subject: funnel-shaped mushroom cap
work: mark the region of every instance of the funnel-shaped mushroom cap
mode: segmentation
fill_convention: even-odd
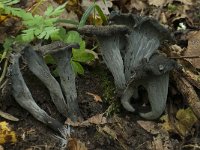
[[[34,49],[30,46],[28,46],[24,48],[24,53],[23,55],[27,63],[29,68],[43,83],[46,86],[50,93],[51,98],[53,102],[56,106],[58,110],[62,115],[67,117],[67,105],[63,96],[61,88],[59,84],[56,80],[51,74],[49,69],[44,60],[42,56],[36,53]]]
[[[56,131],[62,130],[64,129],[62,124],[53,118],[49,116],[46,112],[37,105],[32,96],[22,76],[19,66],[19,62],[20,54],[18,53],[16,54],[12,54],[11,57],[11,61],[10,70],[12,85],[12,94],[17,102],[18,102],[20,106],[27,110],[29,112],[38,120],[49,126]]]
[[[121,37],[127,33],[129,32],[129,28],[127,26],[121,25],[113,25],[109,26],[98,27],[92,26],[86,26],[78,31],[85,34],[96,35],[97,39],[98,39],[103,58],[108,68],[111,72],[114,78],[116,87],[119,89],[124,89],[125,87],[126,82],[124,74],[124,67],[122,58],[121,54],[120,49],[124,47],[125,43],[121,42]]]
[[[80,45],[76,44],[72,44],[62,48],[61,48],[56,51],[51,51],[52,55],[56,61],[57,62],[57,66],[58,72],[60,78],[61,84],[62,89],[65,96],[68,108],[68,118],[69,116],[71,120],[76,121],[79,119],[80,115],[80,111],[78,106],[77,95],[76,87],[75,82],[75,74],[73,70],[70,62],[72,53],[72,48],[76,48]]]
[[[165,65],[165,60],[160,60],[161,57],[152,57],[153,54],[155,54],[159,46],[165,41],[171,41],[173,40],[171,36],[169,31],[162,26],[159,22],[154,19],[148,17],[144,17],[138,16],[132,14],[128,14],[112,13],[110,17],[111,24],[126,25],[132,30],[126,37],[127,42],[127,46],[125,51],[124,60],[125,73],[126,81],[130,81],[133,74],[137,74],[139,76],[139,80],[134,80],[133,84],[129,84],[124,93],[121,100],[123,105],[127,110],[131,111],[135,110],[130,104],[131,93],[136,95],[138,86],[141,85],[145,87],[148,93],[148,96],[152,107],[152,111],[146,114],[141,114],[141,116],[147,119],[155,119],[161,115],[165,108],[168,90],[168,81],[169,76],[168,71],[172,69],[174,66],[167,62],[167,67],[163,70],[167,72],[159,72],[162,70],[162,66],[158,66],[157,64],[153,64],[159,59],[158,61]],[[148,63],[145,67],[140,64],[145,60]],[[152,72],[148,76],[148,71]]]
[[[122,14],[116,13],[111,15],[110,20],[111,20],[113,24],[127,25],[131,30],[130,34],[128,34],[127,39],[127,44],[126,53],[124,58],[125,72],[126,80],[129,80],[130,78],[131,73],[135,67],[137,67],[144,58],[148,61],[152,54],[156,52],[161,43],[166,40],[170,41],[173,39],[172,38],[169,31],[160,24],[159,23],[159,22],[152,18],[146,17],[137,16],[132,14]]]

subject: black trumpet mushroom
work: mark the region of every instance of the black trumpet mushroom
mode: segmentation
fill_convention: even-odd
[[[152,108],[151,112],[145,113],[139,113],[143,118],[150,119],[155,119],[159,117],[163,112],[165,108],[167,97],[168,91],[169,75],[169,71],[177,66],[175,61],[168,58],[160,54],[158,51],[159,46],[165,41],[174,41],[168,30],[166,29],[155,20],[151,18],[147,17],[143,17],[131,14],[111,13],[110,17],[110,21],[111,25],[100,27],[90,26],[86,26],[78,30],[82,33],[91,35],[96,35],[99,42],[100,49],[105,63],[111,72],[114,78],[116,87],[121,95],[121,102],[124,108],[129,111],[134,112],[135,110],[130,103],[131,98],[138,98],[138,87],[142,86],[146,89],[148,93],[148,97]]]
[[[159,117],[163,112],[165,108],[167,99],[169,78],[169,71],[173,69],[177,66],[175,61],[161,55],[157,50],[161,44],[165,41],[173,41],[169,31],[166,29],[155,20],[151,18],[147,17],[142,17],[131,14],[125,14],[113,13],[110,18],[112,24],[127,25],[132,31],[126,36],[127,46],[125,52],[124,58],[125,75],[127,83],[127,86],[121,98],[121,102],[125,109],[129,111],[134,112],[135,110],[130,103],[131,97],[138,98],[138,87],[142,86],[146,89],[148,93],[148,97],[151,105],[151,111],[147,113],[140,113],[140,116],[147,119],[155,119]]]
[[[99,44],[103,59],[108,68],[111,72],[114,78],[115,84],[118,90],[123,90],[125,87],[126,82],[124,74],[124,65],[120,50],[121,49],[123,49],[125,44],[121,41],[121,37],[125,34],[129,32],[129,28],[127,26],[121,25],[111,25],[109,26],[97,26],[99,27],[91,26],[84,26],[83,28],[79,29],[79,32],[88,35],[96,35],[97,38],[99,42]]]
[[[58,121],[51,117],[43,110],[36,104],[22,76],[19,66],[19,59],[21,55],[19,53],[17,54],[12,54],[11,57],[10,73],[10,77],[12,82],[12,93],[15,99],[20,105],[22,107],[32,114],[36,119],[42,122],[50,127],[56,131],[62,131],[64,128],[64,126]]]
[[[36,53],[34,49],[30,46],[26,46],[24,50],[24,54],[23,55],[26,61],[29,68],[43,83],[46,86],[50,93],[51,98],[57,109],[63,116],[67,117],[67,105],[66,103],[60,86],[56,79],[52,76],[49,69],[44,60],[42,55]]]
[[[72,48],[77,48],[80,46],[77,44],[65,44],[61,42],[55,42],[42,46],[40,45],[35,47],[30,45],[16,47],[16,49],[11,56],[11,61],[10,70],[12,85],[12,94],[17,102],[25,109],[29,112],[38,120],[49,126],[56,131],[61,133],[64,137],[67,133],[66,128],[62,123],[51,117],[43,110],[37,105],[32,96],[24,80],[19,67],[19,59],[22,55],[32,73],[38,78],[39,78],[49,91],[51,98],[57,109],[63,116],[71,118],[73,121],[77,121],[78,117],[80,117],[80,113],[77,100],[77,93],[75,83],[75,75],[73,71],[70,63]],[[61,87],[57,80],[52,76],[49,69],[44,60],[43,55],[47,54],[52,54],[55,59],[57,63],[58,71],[60,77]]]
[[[77,44],[73,44],[69,46],[71,47],[63,48],[55,52],[52,52],[52,56],[53,56],[57,63],[58,72],[61,82],[61,86],[67,102],[68,110],[68,116],[74,121],[78,121],[76,120],[80,119],[80,113],[77,100],[77,94],[75,82],[75,74],[73,70],[70,62],[72,53],[72,46],[73,48],[77,48],[80,46]]]

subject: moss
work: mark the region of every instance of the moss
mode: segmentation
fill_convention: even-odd
[[[95,75],[100,79],[100,83],[102,87],[103,91],[103,102],[107,103],[109,106],[107,110],[106,109],[106,114],[109,115],[111,115],[115,113],[119,113],[120,111],[120,106],[121,108],[120,104],[121,105],[119,100],[117,100],[116,94],[116,90],[113,77],[112,76],[107,69],[103,66],[97,66],[94,72]]]

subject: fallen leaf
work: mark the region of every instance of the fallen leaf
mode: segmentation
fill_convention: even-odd
[[[167,24],[167,18],[164,12],[162,12],[160,16],[160,22],[163,24]]]
[[[17,141],[16,137],[16,133],[14,131],[13,132],[9,126],[9,124],[7,122],[3,121],[4,122],[0,122],[0,144],[11,143],[16,143]]]
[[[143,9],[147,8],[147,4],[143,1],[139,0],[131,0],[130,3],[131,4],[126,5],[126,8],[131,11],[131,10],[135,8],[135,9],[140,10],[145,10]]]
[[[163,129],[170,132],[171,131],[175,130],[174,129],[169,120],[169,119],[168,115],[164,115],[159,119],[164,122],[162,124],[162,129]]]
[[[193,31],[189,33],[188,36],[188,45],[187,49],[184,54],[186,56],[198,56],[200,57],[200,31]],[[187,59],[194,67],[200,69],[200,58],[192,58],[194,59]]]
[[[156,136],[158,137],[153,137],[152,146],[153,144],[153,149],[156,150],[164,150],[163,143],[160,135]]]
[[[67,150],[88,150],[86,146],[85,147],[85,143],[84,143],[79,140],[75,138],[70,138],[67,145]]]
[[[98,114],[94,116],[93,116],[90,118],[82,122],[74,122],[72,121],[68,118],[65,123],[66,124],[76,127],[78,126],[80,127],[84,127],[89,126],[95,124],[95,125],[99,125],[102,124],[100,125],[108,123],[107,118],[102,115],[104,114]]]
[[[187,135],[191,130],[192,126],[197,122],[197,120],[196,116],[195,116],[190,108],[186,108],[188,109],[182,109],[178,110],[178,112],[176,114],[176,118],[174,120],[173,126],[172,124],[169,120],[168,116],[166,115],[162,116],[161,119],[165,122],[162,125],[163,129],[167,131],[172,132],[179,133],[183,136]],[[178,132],[177,131],[178,129]]]
[[[102,102],[102,101],[101,97],[95,94],[88,92],[85,93],[92,96],[93,96],[94,100],[97,102]]]
[[[159,128],[161,128],[158,124],[152,121],[144,121],[140,120],[136,122],[143,128],[143,129],[152,134],[158,134],[159,132]]]
[[[106,117],[103,116],[103,114],[99,114],[97,115],[96,115],[88,119],[89,122],[93,124],[100,125],[98,124],[103,124],[107,123],[107,121]]]
[[[19,119],[11,115],[0,110],[0,116],[6,119],[13,121],[19,121]]]
[[[3,146],[1,144],[0,146],[0,150],[4,150]]]
[[[186,108],[188,109],[182,109],[178,110],[177,115],[176,113],[176,117],[180,122],[181,123],[185,126],[187,126],[185,127],[189,129],[197,122],[197,118],[196,117],[190,108]]]
[[[157,7],[163,6],[165,4],[169,3],[170,0],[165,1],[167,0],[148,0],[148,3],[151,5],[153,5]]]
[[[117,140],[117,135],[115,131],[109,127],[107,126],[103,126],[105,127],[99,127],[99,131],[102,132],[102,131],[111,136],[113,138],[111,139]]]
[[[186,5],[193,5],[193,3],[194,5],[193,0],[175,0],[178,1]]]

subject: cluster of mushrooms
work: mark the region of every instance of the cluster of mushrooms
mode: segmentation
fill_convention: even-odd
[[[138,98],[138,87],[142,86],[146,89],[151,107],[151,111],[147,113],[140,113],[139,111],[140,116],[146,119],[156,119],[162,114],[165,109],[168,91],[169,75],[169,71],[177,67],[177,65],[175,61],[168,58],[159,52],[158,51],[159,46],[165,41],[173,41],[172,37],[167,29],[166,29],[155,20],[148,17],[143,17],[131,14],[110,13],[110,24],[105,26],[85,26],[77,30],[82,34],[96,36],[98,41],[103,59],[106,65],[114,77],[115,84],[123,106],[127,111],[135,112],[135,108],[130,103],[132,96],[134,99]],[[12,54],[12,60],[10,68],[12,83],[12,93],[17,102],[25,109],[31,113],[38,120],[48,125],[56,131],[60,131],[64,130],[64,126],[55,119],[50,116],[36,104],[22,76],[19,65],[19,58],[23,56],[29,68],[43,83],[49,91],[51,98],[58,110],[63,116],[68,117],[75,121],[80,117],[80,113],[77,100],[77,93],[75,83],[75,75],[70,64],[72,48],[77,48],[79,44],[73,44],[67,45],[62,43],[56,42],[48,46],[48,45],[41,47],[25,46],[21,52]],[[60,79],[60,83],[52,76],[48,67],[45,63],[43,56],[49,52],[57,62],[58,71]],[[39,52],[35,50],[39,48]]]

